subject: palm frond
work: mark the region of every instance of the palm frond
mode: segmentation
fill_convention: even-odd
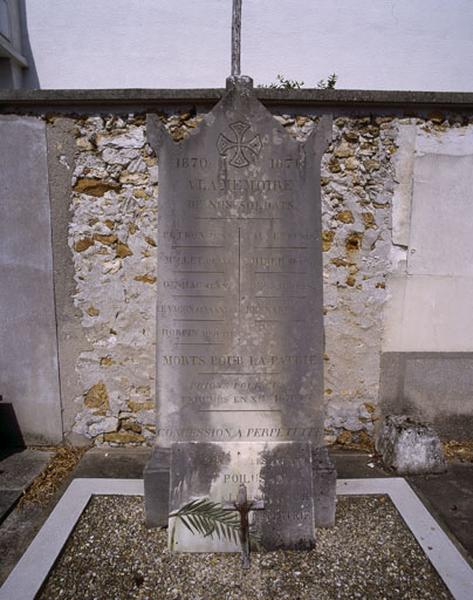
[[[176,519],[171,538],[171,549],[173,549],[174,543],[174,534],[176,522],[180,521],[194,535],[197,533],[205,537],[214,537],[214,535],[219,539],[225,539],[231,542],[239,543],[239,536],[240,522],[238,514],[235,512],[224,510],[221,504],[212,501],[208,498],[204,497],[193,500],[187,503],[177,510],[170,513],[169,516]]]

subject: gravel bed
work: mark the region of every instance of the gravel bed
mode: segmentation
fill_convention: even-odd
[[[252,567],[247,571],[242,571],[237,554],[170,554],[167,548],[167,530],[147,530],[144,526],[143,497],[95,496],[91,501],[81,517],[37,599],[42,600],[145,600],[274,600],[385,599],[440,600],[452,597],[388,498],[384,496],[338,497],[336,526],[329,530],[318,530],[317,548],[310,552],[282,551],[252,554]]]

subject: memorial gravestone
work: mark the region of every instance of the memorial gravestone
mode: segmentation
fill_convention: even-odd
[[[158,384],[159,410],[158,443],[165,446],[177,441],[270,441],[293,440],[311,441],[316,447],[322,443],[322,378],[323,342],[320,231],[320,204],[316,196],[319,176],[317,167],[324,144],[323,135],[313,134],[305,145],[293,141],[267,110],[255,99],[249,88],[237,84],[213,111],[196,134],[178,144],[163,135],[159,144],[160,178],[158,273]]]
[[[157,445],[145,473],[145,496],[148,525],[166,525],[169,512],[195,498],[207,496],[220,503],[236,497],[240,477],[251,482],[249,493],[263,495],[266,509],[256,518],[265,547],[312,547],[315,523],[329,524],[333,518],[335,473],[323,448],[323,323],[320,182],[320,160],[331,134],[331,119],[323,116],[305,143],[296,142],[255,97],[250,77],[231,76],[227,81],[227,93],[193,134],[176,144],[155,115],[148,115],[148,138],[159,157],[160,173],[158,239],[157,388]],[[178,533],[174,547],[181,550],[235,550],[216,541],[180,538]],[[273,530],[278,521],[280,525],[277,540]],[[276,484],[281,481],[291,482],[289,486]]]

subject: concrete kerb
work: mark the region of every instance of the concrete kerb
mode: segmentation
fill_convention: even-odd
[[[144,495],[143,480],[109,479],[74,479],[39,532],[8,578],[0,589],[0,600],[33,600],[38,592],[77,522],[88,503],[92,495]]]
[[[144,491],[142,479],[90,479],[77,479],[72,482],[44,525],[14,569],[0,590],[0,600],[33,600],[54,564],[80,516],[87,505],[92,495],[143,495]],[[402,478],[374,478],[372,479],[342,479],[337,482],[337,495],[388,495],[427,556],[456,600],[470,600],[473,596],[473,570],[422,503],[406,481]]]

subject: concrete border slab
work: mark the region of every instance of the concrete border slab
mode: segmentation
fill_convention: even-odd
[[[33,600],[40,589],[42,584],[60,553],[75,525],[88,503],[92,495],[144,495],[143,480],[107,479],[91,479],[76,479],[72,482],[27,550],[0,589],[0,600]]]
[[[84,478],[73,481],[41,529],[0,590],[0,600],[33,600],[57,558],[84,509],[93,495],[144,495],[143,479],[88,479]],[[337,495],[360,495],[383,494],[388,495],[434,567],[456,600],[470,600],[473,596],[473,570],[403,478],[374,478],[372,479],[342,479],[337,482]]]

